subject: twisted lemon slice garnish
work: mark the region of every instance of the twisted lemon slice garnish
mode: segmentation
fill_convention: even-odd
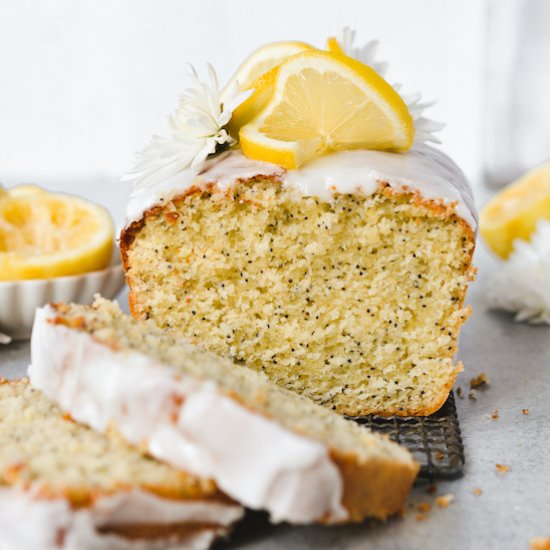
[[[250,87],[254,89],[253,93],[234,110],[228,126],[229,133],[237,140],[241,128],[253,120],[265,107],[268,103],[273,93],[274,87],[277,77],[279,67],[278,64],[257,78]]]
[[[0,280],[12,280],[46,278],[77,274],[99,270],[108,266],[112,254],[114,230],[113,223],[107,210],[95,204],[71,195],[49,193],[36,186],[23,185],[6,191],[0,190]]]
[[[284,61],[276,69],[272,77],[274,82],[272,91],[263,110],[250,122],[241,128],[239,134],[242,150],[248,157],[275,163],[290,169],[296,168],[308,160],[331,151],[355,149],[374,149],[400,152],[409,149],[414,139],[414,123],[406,105],[394,89],[374,70],[358,61],[338,53],[309,49]]]
[[[345,55],[345,54],[340,45],[336,37],[329,37],[327,40],[326,48],[328,51],[336,54]]]
[[[239,89],[243,91],[251,88],[255,80],[268,71],[290,57],[301,52],[315,49],[306,43],[298,41],[284,41],[266,44],[253,52],[239,67],[231,79],[230,84],[235,81],[238,81]]]
[[[262,111],[272,94],[279,64],[292,56],[302,52],[315,49],[304,42],[293,41],[270,43],[261,47],[251,54],[240,66],[231,79],[228,86],[234,82],[238,82],[240,91],[254,89],[253,93],[241,104],[234,110],[229,125],[229,131],[236,139],[241,127],[249,122]]]

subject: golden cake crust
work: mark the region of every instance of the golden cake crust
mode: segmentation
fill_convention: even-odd
[[[340,470],[344,483],[343,504],[349,513],[351,521],[360,521],[368,517],[384,520],[391,516],[403,513],[408,495],[420,468],[418,463],[411,464],[408,468],[380,460],[362,464],[358,457],[350,453],[341,453],[332,450],[331,457]]]

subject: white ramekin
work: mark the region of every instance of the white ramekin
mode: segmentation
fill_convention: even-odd
[[[112,264],[106,269],[79,275],[46,279],[11,281],[0,281],[0,331],[15,340],[24,340],[30,337],[36,308],[51,302],[71,302],[87,304],[92,302],[95,294],[100,294],[106,298],[112,299],[120,292],[124,285],[124,272],[118,256],[115,250]]]

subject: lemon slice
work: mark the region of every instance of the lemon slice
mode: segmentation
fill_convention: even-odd
[[[260,76],[252,83],[251,87],[255,90],[248,98],[235,108],[228,125],[228,132],[237,140],[240,129],[254,119],[265,107],[269,101],[273,92],[279,68],[278,64]]]
[[[273,91],[279,64],[290,57],[304,51],[314,50],[313,47],[303,42],[293,41],[269,43],[260,48],[244,61],[230,81],[229,85],[235,81],[239,82],[239,91],[251,89],[255,91],[233,111],[231,119],[228,125],[228,132],[237,139],[240,128],[249,122],[261,112],[268,102]]]
[[[242,150],[248,157],[280,164],[288,169],[296,168],[311,158],[332,151],[365,148],[400,152],[409,149],[414,139],[414,123],[406,105],[394,89],[371,68],[351,58],[336,53],[313,50],[298,54],[281,63],[278,69],[273,92],[264,110],[251,122],[242,127],[239,133]]]
[[[78,274],[102,269],[108,266],[112,254],[114,231],[112,220],[106,209],[80,198],[69,195],[49,193],[38,187],[25,185],[16,187],[0,194],[0,280],[13,280],[47,278]]]
[[[237,80],[239,85],[239,89],[243,91],[251,88],[254,81],[262,75],[286,59],[298,53],[308,50],[313,50],[314,48],[306,43],[298,41],[283,41],[281,42],[269,43],[255,50],[239,67],[231,79],[230,84]]]
[[[488,247],[496,254],[503,258],[507,258],[513,248],[513,240],[518,239],[529,240],[536,227],[537,223],[540,219],[550,220],[550,161],[532,170],[497,194],[480,212],[480,232]]]

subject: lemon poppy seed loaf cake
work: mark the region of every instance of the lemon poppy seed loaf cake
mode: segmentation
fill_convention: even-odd
[[[454,361],[459,330],[469,313],[463,305],[467,286],[475,273],[471,265],[477,220],[471,191],[460,169],[441,151],[420,143],[406,154],[371,151],[337,152],[290,171],[271,163],[250,160],[237,150],[213,159],[199,175],[190,169],[153,187],[138,191],[129,202],[128,223],[119,240],[129,288],[130,309],[136,319],[153,319],[161,328],[175,330],[202,347],[262,372],[280,385],[304,395],[342,414],[427,415],[442,406],[461,367]]]
[[[404,448],[294,393],[278,387],[263,375],[243,367],[236,369],[231,361],[201,350],[159,329],[152,323],[142,323],[122,314],[115,304],[99,299],[93,306],[61,305],[38,310],[32,336],[30,381],[76,419],[100,431],[116,430],[131,443],[143,446],[154,456],[201,477],[213,479],[222,491],[248,507],[267,510],[274,521],[336,523],[358,521],[370,516],[382,519],[401,511],[419,466]]]
[[[0,381],[0,545],[4,550],[95,550],[101,548],[116,550],[158,550],[167,548],[196,550],[208,548],[214,539],[227,534],[229,527],[243,515],[243,509],[218,492],[214,483],[183,473],[144,455],[121,440],[105,437],[75,422],[39,391],[30,387],[26,380],[12,382]]]
[[[151,319],[163,329],[174,330],[204,348],[266,374],[273,381],[344,415],[428,415],[445,402],[461,365],[455,362],[459,329],[469,313],[464,307],[465,290],[474,273],[471,263],[477,222],[471,189],[459,168],[442,152],[427,145],[441,125],[424,117],[420,94],[401,95],[401,87],[384,80],[386,64],[375,60],[376,41],[354,48],[355,31],[345,28],[340,39],[329,37],[323,50],[297,41],[267,44],[252,53],[221,91],[210,67],[210,86],[192,72],[193,87],[182,94],[179,106],[169,118],[171,137],[156,137],[143,149],[129,178],[134,181],[134,191],[127,209],[127,223],[119,238],[128,287],[131,313],[138,319]]]

